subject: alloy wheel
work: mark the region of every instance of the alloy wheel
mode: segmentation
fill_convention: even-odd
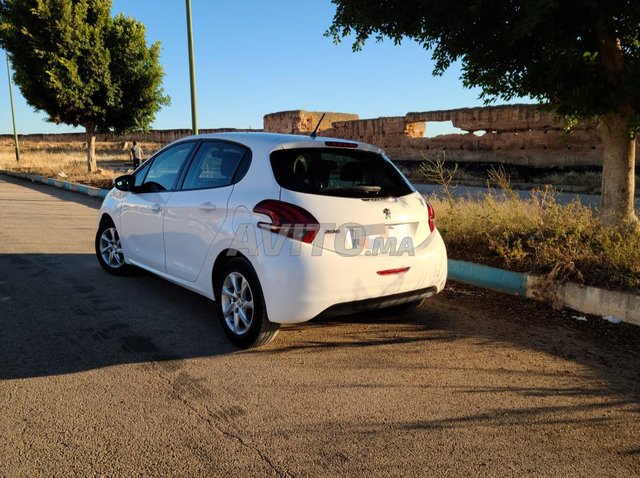
[[[101,256],[105,264],[114,269],[120,268],[125,264],[124,259],[124,255],[117,230],[113,226],[104,230],[100,237],[99,247]]]
[[[227,275],[222,285],[221,296],[222,313],[226,324],[230,331],[239,336],[247,333],[251,326],[253,318],[254,312],[253,294],[250,285],[244,276],[238,272],[232,272]]]

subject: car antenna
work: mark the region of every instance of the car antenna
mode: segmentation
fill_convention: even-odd
[[[321,117],[314,130],[310,133],[310,137],[315,139],[317,135],[317,131],[320,125],[326,114],[327,113],[323,113]]]

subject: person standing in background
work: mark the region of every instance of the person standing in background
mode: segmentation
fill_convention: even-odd
[[[130,150],[130,158],[133,162],[134,169],[138,168],[138,167],[143,160],[143,152],[140,146],[138,146],[137,141],[136,142],[134,139],[132,148]]]

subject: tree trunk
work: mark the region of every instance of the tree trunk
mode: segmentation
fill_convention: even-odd
[[[95,126],[91,125],[85,125],[86,131],[87,155],[87,168],[88,172],[92,172],[97,170],[97,164],[95,154]]]
[[[598,130],[603,144],[604,154],[602,181],[602,192],[601,209],[603,220],[607,225],[615,225],[630,221],[638,221],[634,209],[636,138],[629,135],[627,119],[616,113],[608,113],[601,118],[598,125]]]

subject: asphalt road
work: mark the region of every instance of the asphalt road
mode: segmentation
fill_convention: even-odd
[[[102,272],[92,252],[98,201],[72,193],[0,177],[0,477],[102,476],[287,477],[351,476],[380,477],[497,476],[625,477],[640,476],[640,331],[634,326],[608,324],[590,317],[586,322],[522,299],[455,286],[405,317],[371,314],[283,328],[272,345],[253,351],[238,351],[226,342],[209,301],[144,272],[123,279]]]

